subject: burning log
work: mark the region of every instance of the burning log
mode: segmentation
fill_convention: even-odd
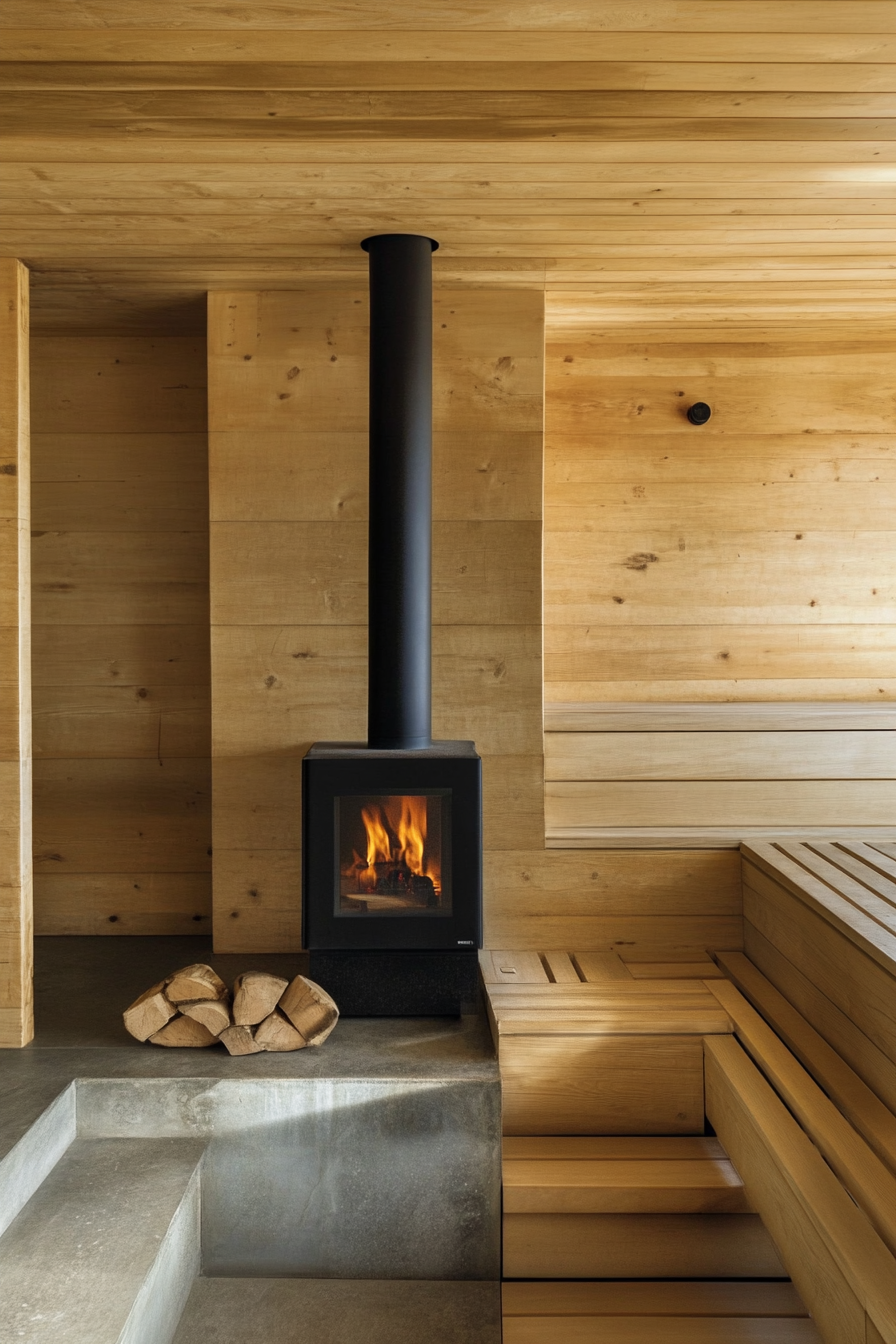
[[[236,977],[232,999],[226,985],[210,967],[198,964],[179,970],[141,995],[123,1014],[125,1027],[138,1040],[169,1047],[202,1048],[220,1041],[232,1055],[290,1051],[323,1044],[340,1017],[337,1005],[321,987],[299,975],[291,981],[265,972],[248,972]]]

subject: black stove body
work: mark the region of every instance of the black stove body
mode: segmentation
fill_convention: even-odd
[[[471,741],[431,741],[431,568],[432,240],[414,235],[380,235],[363,244],[370,255],[370,450],[368,743],[316,743],[303,760],[303,943],[310,953],[310,975],[332,993],[346,1015],[455,1015],[476,998],[477,956],[482,934],[482,763]]]

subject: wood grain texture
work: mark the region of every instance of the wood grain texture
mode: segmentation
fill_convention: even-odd
[[[865,1338],[865,1309],[887,1338],[896,1330],[891,1288],[894,1272],[894,1259],[811,1142],[736,1042],[732,1038],[706,1041],[707,1114],[744,1181],[745,1188],[779,1248],[788,1271],[824,1337],[862,1344]]]
[[[896,613],[885,574],[891,524],[882,516],[873,537],[842,533],[828,507],[855,521],[885,479],[880,469],[893,450],[892,428],[870,399],[845,393],[852,379],[873,378],[874,361],[892,347],[894,333],[853,328],[846,342],[829,323],[813,329],[759,322],[711,337],[711,327],[696,314],[669,326],[611,321],[583,297],[548,304],[545,590],[546,726],[547,822],[549,845],[643,844],[730,844],[739,828],[891,825],[889,721],[802,718],[773,705],[764,724],[762,701],[833,701],[892,700],[895,688],[883,676]],[[711,403],[714,418],[698,431],[682,413],[697,398]],[[884,791],[874,798],[874,765],[855,751],[874,741]],[[612,701],[654,701],[638,716]],[[675,702],[702,701],[708,717],[700,722],[700,708],[676,710]],[[875,706],[856,704],[853,713],[873,715]],[[589,718],[588,703],[603,702],[602,711]],[[750,708],[711,701],[752,700]]]
[[[826,1040],[743,953],[732,952],[718,954],[719,963],[732,981],[759,1012],[879,1157],[892,1171],[896,1169],[896,1117]]]
[[[600,1344],[609,1329],[616,1344],[714,1344],[718,1341],[761,1341],[765,1344],[821,1344],[821,1338],[812,1320],[769,1317],[734,1322],[729,1318],[698,1317],[686,1320],[675,1317],[650,1316],[640,1318],[607,1316],[598,1317],[589,1316],[533,1317],[512,1317],[505,1324],[504,1336],[508,1344],[550,1344],[561,1328],[566,1344]]]
[[[783,953],[750,922],[744,921],[744,941],[745,951],[750,960],[785,998],[807,1019],[824,1039],[854,1070],[891,1112],[896,1111],[896,1066],[868,1037],[837,1004],[825,994]]]
[[[801,6],[791,19],[764,0],[654,0],[634,13],[612,6],[476,3],[444,6],[286,4],[223,12],[199,0],[182,9],[165,2],[133,11],[116,0],[93,0],[76,14],[56,0],[39,12],[17,0],[7,17],[2,96],[12,136],[4,158],[11,169],[33,164],[11,190],[3,235],[12,251],[36,247],[48,319],[79,322],[77,295],[97,297],[83,263],[124,262],[128,277],[107,289],[104,320],[127,330],[139,302],[155,321],[194,301],[208,285],[195,272],[184,288],[139,292],[148,262],[229,263],[229,288],[276,289],[278,281],[252,270],[252,261],[278,262],[291,284],[305,260],[312,275],[362,273],[356,242],[366,233],[408,228],[444,238],[438,263],[449,285],[491,279],[513,287],[526,267],[537,283],[606,285],[602,315],[656,302],[656,286],[682,284],[690,313],[731,305],[714,286],[743,284],[759,310],[823,312],[833,297],[816,285],[841,284],[838,311],[886,314],[885,290],[861,293],[858,285],[890,281],[886,232],[894,216],[875,173],[891,155],[892,13],[881,0]],[[591,203],[597,186],[615,193],[637,234]],[[851,182],[870,187],[880,210],[853,209]],[[302,176],[271,175],[283,163],[299,165]],[[221,164],[234,165],[233,178],[209,182]],[[734,185],[738,207],[726,208],[724,190]],[[827,194],[813,229],[811,204]],[[68,275],[64,285],[45,268],[57,265]]]
[[[896,705],[849,703],[692,703],[670,704],[645,702],[633,703],[548,703],[544,709],[545,728],[547,733],[705,733],[748,733],[767,732],[776,733],[892,731],[896,728]]]
[[[367,299],[360,289],[217,293],[210,297],[212,633],[214,680],[215,840],[221,865],[216,894],[218,944],[275,948],[279,937],[298,938],[299,761],[312,740],[364,738],[366,730],[366,414]],[[440,737],[473,737],[484,755],[486,852],[531,845],[542,829],[540,588],[542,297],[535,292],[442,291],[435,295],[434,733]]]
[[[609,1035],[556,1036],[513,1036],[501,1040],[500,1059],[504,1104],[504,1132],[509,1135],[578,1134],[683,1134],[703,1132],[702,1044],[700,1036],[642,1035],[637,1038]]]
[[[187,6],[170,0],[154,0],[136,12],[114,0],[90,0],[73,14],[63,0],[48,0],[37,13],[25,0],[11,0],[3,27],[24,30],[34,40],[53,42],[55,29],[66,27],[66,37],[96,39],[98,25],[109,25],[121,30],[110,36],[118,42],[126,41],[133,29],[137,44],[146,41],[147,31],[189,29],[251,33],[257,18],[263,16],[265,28],[309,31],[361,28],[373,32],[384,30],[459,31],[571,31],[575,33],[653,32],[668,33],[735,33],[752,32],[874,34],[886,33],[891,12],[890,0],[820,0],[808,14],[783,15],[772,0],[650,0],[634,12],[600,8],[581,0],[566,7],[560,16],[550,4],[496,4],[494,0],[480,0],[462,5],[422,4],[393,0],[386,6],[375,0],[359,0],[336,12],[322,0],[296,0],[251,12],[222,10],[208,0],[192,0]]]
[[[799,1063],[759,1014],[726,979],[712,984],[712,992],[731,1016],[737,1037],[861,1209],[865,1212],[880,1237],[893,1254],[896,1245],[896,1177]]]
[[[35,343],[35,480],[33,517],[35,754],[42,760],[35,788],[35,853],[38,870],[38,932],[125,934],[209,932],[209,776],[208,527],[204,341],[191,336],[126,337],[39,338]]]
[[[811,908],[750,865],[745,873],[744,906],[745,917],[767,940],[780,949],[786,949],[786,957],[850,1018],[854,1023],[892,1062],[896,1062],[896,1028],[893,1023],[896,1006],[893,991],[893,977],[875,960]]]
[[[896,745],[892,733],[868,731],[754,732],[662,732],[614,733],[545,733],[545,779],[571,781],[774,780],[893,779],[896,775]]]
[[[896,804],[896,783],[889,780],[853,780],[849,790],[838,780],[678,782],[547,782],[545,789],[547,827],[632,826],[759,827],[780,825],[783,811],[790,826],[891,826]]]
[[[784,841],[773,844],[757,841],[743,845],[742,856],[754,887],[759,887],[761,875],[795,897],[878,964],[891,977],[896,971],[896,930],[893,926],[892,905],[813,852],[812,847]]]
[[[0,689],[0,796],[0,1048],[25,1046],[33,1037],[33,890],[31,848],[32,824],[31,769],[31,620],[29,546],[30,517],[29,332],[28,272],[19,262],[6,258],[0,259],[0,572],[4,594],[0,609],[0,642],[3,648]]]
[[[739,1213],[752,1212],[744,1196],[742,1183],[728,1160],[630,1159],[516,1160],[505,1157],[503,1164],[504,1213]]]
[[[503,1223],[504,1273],[506,1279],[554,1278],[559,1279],[685,1279],[751,1277],[784,1278],[787,1272],[757,1214],[595,1214],[589,1215],[519,1214],[505,1216]]]
[[[704,1281],[689,1283],[637,1282],[593,1282],[587,1283],[509,1282],[502,1285],[502,1311],[505,1318],[516,1315],[677,1316],[773,1317],[777,1316],[804,1317],[807,1313],[792,1284],[774,1281],[749,1283]]]

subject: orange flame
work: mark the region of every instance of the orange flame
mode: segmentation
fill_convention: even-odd
[[[376,864],[392,864],[405,867],[412,874],[431,877],[437,892],[440,888],[440,870],[426,856],[427,822],[427,801],[425,796],[389,797],[384,804],[372,803],[362,808],[361,815],[366,834],[366,861],[356,853],[354,867],[361,885],[373,887],[377,880]]]

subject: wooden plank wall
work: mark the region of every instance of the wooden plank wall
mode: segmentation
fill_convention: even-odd
[[[309,289],[303,292],[219,293],[210,296],[209,331],[215,938],[219,950],[274,951],[300,946],[300,759],[313,739],[364,739],[366,728],[366,293]],[[440,737],[473,737],[485,759],[486,941],[489,946],[606,948],[617,944],[646,959],[741,943],[740,898],[736,855],[619,853],[602,857],[544,852],[541,611],[543,295],[532,289],[436,289],[434,441],[434,732]]]
[[[25,1046],[33,1035],[32,936],[31,785],[29,541],[30,516],[29,425],[29,335],[28,272],[16,260],[0,259],[0,1048]]]
[[[565,705],[600,714],[628,701],[630,738],[577,744],[600,768],[570,774],[554,761],[550,817],[553,828],[651,829],[688,843],[687,829],[792,826],[892,826],[896,808],[894,752],[886,729],[893,726],[896,597],[891,560],[896,540],[896,427],[894,417],[896,326],[839,322],[713,326],[643,321],[638,326],[602,321],[583,304],[577,326],[564,299],[565,324],[549,331],[546,366],[545,607],[546,699],[563,721]],[[726,726],[739,732],[735,747],[716,738],[718,760],[710,763],[698,705],[725,702],[782,702],[776,740],[751,729],[746,706]],[[668,733],[663,706],[677,710],[690,701],[695,734]],[[816,701],[818,721],[801,725],[815,736],[805,742],[787,732],[800,705]],[[697,399],[711,403],[713,417],[705,427],[690,426],[684,411]],[[882,706],[877,721],[848,723],[860,705]]]
[[[208,532],[205,343],[203,336],[44,335],[33,338],[33,524],[35,929],[38,934],[179,934],[210,932],[210,784],[207,544]]]

